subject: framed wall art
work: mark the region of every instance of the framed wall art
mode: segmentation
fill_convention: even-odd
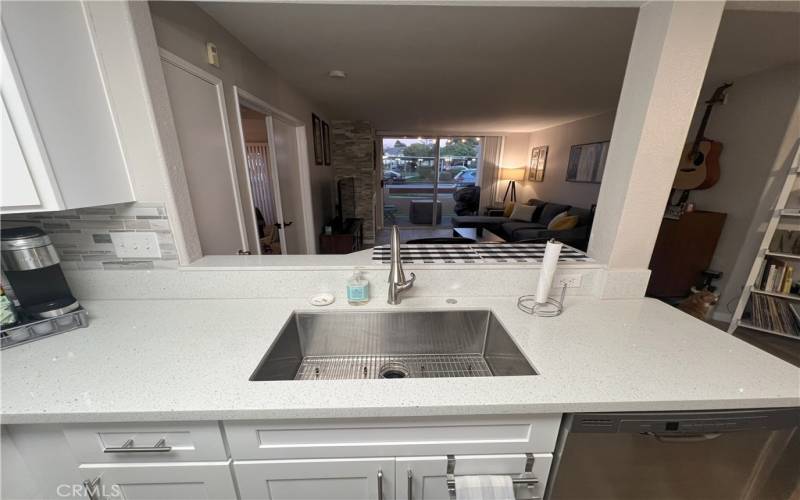
[[[316,114],[312,113],[312,123],[314,154],[314,163],[321,166],[324,162],[324,157],[323,148],[324,150],[323,140],[322,121]]]
[[[327,122],[322,121],[322,125],[323,147],[323,157],[324,165],[328,166],[332,164],[331,147],[331,141],[330,128]]]
[[[602,179],[610,141],[573,145],[570,150],[569,160],[567,167],[566,182],[600,183]]]
[[[549,146],[545,145],[532,148],[528,174],[528,181],[537,182],[543,182],[548,151]]]

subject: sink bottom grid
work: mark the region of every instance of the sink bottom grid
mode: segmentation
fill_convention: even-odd
[[[478,354],[414,354],[412,355],[364,355],[342,356],[307,356],[303,359],[294,380],[332,380],[355,379],[400,378],[480,377],[494,376],[482,355]],[[382,377],[381,373],[391,369],[392,373],[399,371],[406,372],[405,377]]]

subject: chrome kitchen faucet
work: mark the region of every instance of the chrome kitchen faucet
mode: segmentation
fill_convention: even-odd
[[[415,273],[410,273],[410,279],[406,280],[402,265],[400,247],[400,240],[399,229],[397,225],[393,225],[391,230],[390,243],[390,250],[391,260],[389,277],[388,302],[391,305],[396,305],[400,303],[399,293],[412,287],[415,280]]]

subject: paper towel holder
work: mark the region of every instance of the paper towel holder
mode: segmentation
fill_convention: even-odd
[[[535,462],[535,458],[533,453],[525,453],[526,459],[524,472],[516,476],[512,476],[511,480],[513,485],[526,485],[529,489],[539,484],[539,479],[533,475],[533,469]],[[456,460],[455,455],[447,455],[447,467],[446,482],[449,495],[451,500],[456,500],[456,491],[455,470]]]
[[[564,302],[567,286],[565,283],[561,290],[560,298],[557,300],[549,296],[545,303],[536,303],[536,295],[524,295],[518,298],[517,307],[521,310],[529,314],[544,317],[552,317],[560,315],[563,311],[564,307]]]

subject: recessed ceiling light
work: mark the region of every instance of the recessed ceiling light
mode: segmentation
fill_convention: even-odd
[[[328,74],[329,77],[335,79],[344,79],[348,76],[347,75],[343,70],[330,70]]]

